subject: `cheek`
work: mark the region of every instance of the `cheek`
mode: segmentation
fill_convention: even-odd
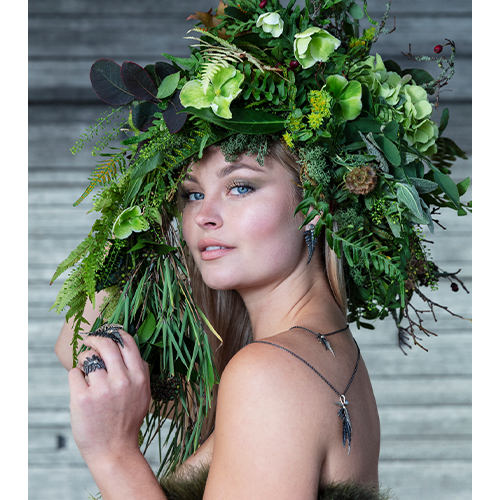
[[[298,218],[293,216],[295,207],[291,208],[286,204],[282,205],[283,209],[279,211],[275,210],[277,205],[273,202],[273,206],[266,210],[262,217],[254,222],[254,229],[249,232],[259,250],[259,254],[263,253],[265,259],[276,263],[287,260],[295,260],[296,256],[302,252],[303,248],[303,242],[302,231],[299,230],[300,222]]]

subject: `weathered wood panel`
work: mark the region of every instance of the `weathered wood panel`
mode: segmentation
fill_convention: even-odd
[[[80,154],[72,156],[69,151],[82,132],[107,110],[93,93],[89,83],[89,67],[99,57],[134,61],[142,65],[162,59],[162,51],[179,56],[188,55],[187,41],[181,40],[193,22],[184,22],[189,13],[217,6],[217,0],[208,3],[197,0],[174,2],[115,0],[30,0],[29,5],[29,276],[29,497],[38,500],[53,498],[86,499],[98,491],[72,439],[69,421],[69,392],[66,372],[59,363],[52,349],[63,319],[48,311],[62,282],[63,276],[50,288],[48,283],[57,265],[85,237],[94,215],[84,215],[91,207],[91,196],[75,209],[71,205],[83,191],[96,159],[90,155],[88,144]],[[465,500],[471,497],[471,324],[437,309],[436,338],[423,338],[429,353],[415,346],[404,355],[398,347],[394,325],[386,320],[373,331],[354,332],[371,375],[382,423],[380,478],[402,500],[422,499]],[[457,43],[456,75],[440,96],[439,110],[449,107],[452,118],[446,134],[470,154],[472,150],[471,129],[472,65],[471,2],[460,0],[439,7],[434,0],[405,1],[394,0],[386,27],[392,30],[396,16],[396,31],[380,38],[375,51],[407,68],[417,65],[400,54],[411,49],[414,54],[432,55],[433,46],[449,38]],[[472,290],[471,243],[471,216],[457,220],[450,211],[438,217],[448,231],[437,230],[432,251],[438,264],[449,270],[461,269],[467,289]],[[431,296],[436,302],[452,304],[455,312],[470,318],[471,296],[461,292],[455,294],[445,285]],[[457,162],[452,175],[456,182],[472,174],[470,159]],[[369,0],[369,12],[377,21],[383,14],[387,0]],[[419,66],[438,76],[440,70],[431,62]]]

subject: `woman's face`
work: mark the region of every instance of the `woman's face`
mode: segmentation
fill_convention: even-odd
[[[278,162],[267,156],[264,167],[260,166],[253,157],[242,155],[235,163],[227,163],[218,148],[209,148],[199,163],[194,164],[182,186],[181,194],[186,202],[182,219],[183,235],[204,281],[210,288],[222,290],[229,289],[243,290],[280,282],[294,271],[302,260],[307,261],[305,246],[302,233],[299,229],[300,219],[293,216],[298,201],[290,172]]]

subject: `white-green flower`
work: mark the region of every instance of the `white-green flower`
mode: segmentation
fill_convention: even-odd
[[[232,101],[238,96],[242,89],[240,88],[244,80],[244,75],[232,66],[220,68],[211,78],[206,90],[204,90],[202,81],[198,79],[191,80],[185,84],[180,93],[180,98],[182,105],[186,107],[190,106],[197,109],[201,109],[210,107],[217,116],[227,119],[232,119],[232,114],[229,108]]]
[[[283,21],[277,12],[271,13],[265,13],[260,15],[256,23],[256,27],[262,27],[263,31],[267,33],[271,33],[274,38],[278,38],[282,34],[284,25]]]
[[[142,214],[139,206],[134,206],[126,209],[118,216],[113,226],[113,232],[116,238],[121,239],[125,239],[133,232],[140,232],[145,231],[150,228],[149,224]]]
[[[338,117],[346,121],[352,120],[359,116],[362,108],[362,103],[361,99],[362,95],[362,88],[360,83],[356,80],[348,81],[344,76],[335,74],[328,77],[325,86],[326,90],[332,95],[333,111]]]
[[[318,62],[326,62],[331,54],[339,47],[341,42],[336,38],[324,30],[317,27],[310,27],[304,32],[295,35],[294,46],[294,53],[297,60],[305,70]]]
[[[387,71],[380,55],[370,56],[361,64],[369,66],[369,73],[360,75],[357,80],[366,85],[373,96],[382,98],[388,106],[381,106],[378,117],[385,122],[395,120],[403,126],[405,140],[420,152],[427,155],[431,155],[437,151],[435,143],[438,136],[438,127],[430,118],[433,109],[428,100],[427,91],[413,82],[411,77],[408,73],[402,77],[392,71]],[[354,70],[361,66],[357,65]]]

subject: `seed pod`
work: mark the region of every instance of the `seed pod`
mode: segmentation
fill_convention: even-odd
[[[369,164],[362,167],[355,168],[346,175],[345,180],[346,186],[349,191],[355,194],[365,195],[373,190],[377,182],[377,177],[374,168]]]

